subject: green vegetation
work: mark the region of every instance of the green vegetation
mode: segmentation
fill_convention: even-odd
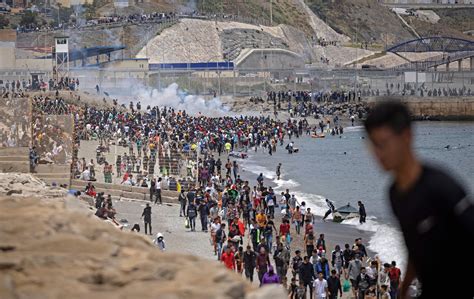
[[[21,17],[20,24],[22,26],[29,27],[33,27],[38,25],[38,15],[36,12],[26,11],[25,12]]]
[[[10,22],[9,21],[3,14],[0,14],[0,29],[3,29],[8,27]]]

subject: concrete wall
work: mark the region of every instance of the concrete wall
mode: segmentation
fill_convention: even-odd
[[[15,49],[13,45],[13,47],[5,45],[5,42],[0,42],[0,69],[14,69],[15,67]]]
[[[240,55],[234,62],[238,69],[292,69],[304,67],[304,62],[303,58],[299,55],[291,51],[280,49],[253,49]]]
[[[449,120],[474,120],[474,97],[469,97],[464,97],[391,97],[389,98],[399,100],[408,105],[408,106],[415,117],[429,116],[436,119]],[[367,100],[373,105],[377,102],[382,101],[387,97],[372,97]]]

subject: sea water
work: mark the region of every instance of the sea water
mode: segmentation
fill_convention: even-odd
[[[381,259],[388,262],[395,260],[403,267],[406,262],[406,254],[402,236],[388,202],[388,187],[391,181],[390,176],[383,172],[373,159],[365,132],[361,126],[346,128],[343,135],[329,136],[321,139],[304,136],[294,140],[299,152],[291,155],[281,147],[271,156],[260,148],[256,153],[250,150],[248,159],[240,161],[243,171],[250,172],[256,177],[262,172],[267,182],[273,182],[278,192],[290,189],[290,193],[295,195],[299,202],[304,201],[317,215],[323,215],[327,209],[324,198],[328,198],[335,203],[336,208],[348,203],[357,208],[357,200],[364,202],[368,217],[366,224],[360,225],[357,219],[348,220],[343,223],[357,226],[361,229],[370,231],[374,233],[367,247],[377,253]],[[460,181],[470,194],[474,189],[474,123],[458,122],[418,122],[414,124],[415,142],[415,149],[418,155],[425,163],[440,166]],[[282,163],[282,175],[280,180],[276,179],[275,171],[278,163]],[[244,177],[252,177],[249,172]]]

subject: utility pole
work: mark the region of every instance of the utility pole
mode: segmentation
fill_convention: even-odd
[[[273,0],[270,0],[270,26],[273,26],[273,18],[272,9],[273,11],[272,7],[273,8],[272,6]]]

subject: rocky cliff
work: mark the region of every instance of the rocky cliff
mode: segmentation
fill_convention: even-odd
[[[87,204],[74,197],[65,197],[65,191],[50,189],[30,175],[10,174],[0,174],[0,299],[19,298],[99,298],[103,299],[136,298],[284,298],[283,290],[278,287],[257,289],[221,265],[197,257],[159,252],[150,242],[140,235],[121,231],[115,227],[96,218]]]

